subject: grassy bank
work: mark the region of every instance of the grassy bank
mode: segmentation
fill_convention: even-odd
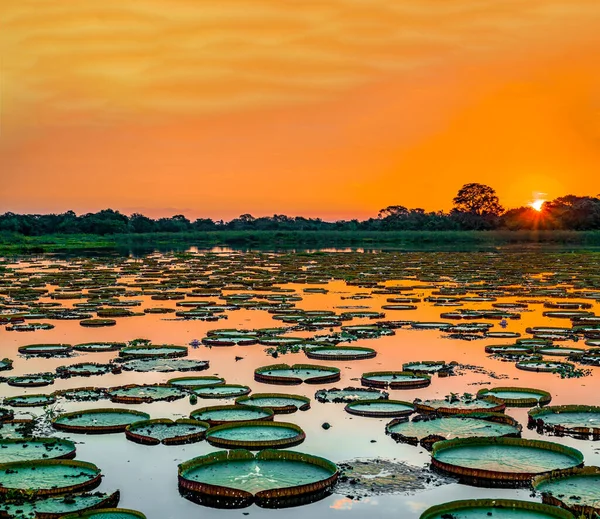
[[[136,251],[183,249],[194,246],[200,248],[219,247],[270,249],[301,249],[354,247],[375,248],[419,248],[485,246],[503,246],[513,244],[536,244],[579,246],[600,246],[600,231],[416,231],[217,231],[215,232],[124,234],[100,236],[96,235],[51,235],[35,237],[28,237],[16,234],[0,234],[0,254],[7,255],[14,254],[93,250]]]

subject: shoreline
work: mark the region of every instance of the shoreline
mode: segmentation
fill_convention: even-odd
[[[600,231],[547,230],[543,231],[509,230],[474,231],[326,231],[224,231],[98,235],[88,234],[30,236],[0,234],[0,255],[88,251],[92,250],[121,252],[127,249],[145,251],[191,248],[208,249],[218,247],[238,249],[254,249],[277,250],[346,248],[373,249],[412,249],[435,248],[448,249],[483,246],[489,248],[523,245],[600,247]]]

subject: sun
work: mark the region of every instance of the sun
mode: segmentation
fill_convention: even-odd
[[[543,199],[537,199],[535,200],[529,204],[533,209],[539,212],[541,212],[543,205],[545,202],[545,200]]]

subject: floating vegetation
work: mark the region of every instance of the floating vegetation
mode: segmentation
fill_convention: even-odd
[[[57,391],[53,394],[58,398],[63,398],[72,401],[97,401],[103,399],[108,399],[107,390],[103,388],[91,387],[83,387],[81,388],[76,388]]]
[[[35,394],[29,394],[25,395],[22,395],[4,398],[3,405],[14,407],[41,407],[54,404],[56,401],[55,395]]]
[[[253,345],[258,343],[258,338],[255,336],[243,335],[233,336],[228,334],[226,335],[213,335],[202,339],[202,343],[207,346],[248,346]]]
[[[17,387],[41,387],[51,385],[54,383],[55,377],[55,373],[40,373],[36,374],[27,375],[8,377],[6,380],[9,385]]]
[[[30,323],[22,324],[18,323],[12,324],[5,327],[6,331],[28,332],[32,332],[40,330],[50,330],[55,328],[54,324],[46,323],[35,323]]]
[[[570,435],[578,438],[587,439],[600,439],[600,407],[596,406],[574,405],[564,405],[560,406],[548,406],[543,408],[533,409],[528,412],[528,427],[537,429],[540,432],[549,432],[558,436],[565,435]]]
[[[418,399],[414,402],[415,408],[419,413],[428,414],[437,414],[446,415],[494,412],[493,413],[503,412],[506,406],[503,402],[492,398],[484,399],[480,399],[470,394],[466,393],[462,395],[451,394],[442,399],[432,399],[422,401]]]
[[[127,343],[117,342],[92,342],[90,343],[86,343],[78,344],[73,346],[73,350],[83,352],[102,352],[117,351],[125,347]]]
[[[464,438],[444,441],[434,444],[432,452],[432,467],[458,477],[461,482],[478,486],[521,486],[528,485],[534,476],[581,466],[583,462],[583,454],[578,450],[555,443],[536,440],[528,440],[517,438],[494,437]]]
[[[126,427],[125,434],[129,440],[146,445],[156,445],[160,444],[169,445],[176,445],[194,443],[203,440],[206,432],[209,427],[208,423],[199,421],[194,419],[179,419],[174,421],[169,419],[154,419],[134,422]]]
[[[93,319],[84,319],[79,322],[80,326],[87,327],[105,327],[114,326],[118,323],[115,319],[103,318],[97,318]]]
[[[174,386],[166,385],[141,385],[131,384],[123,386],[111,388],[107,390],[108,397],[113,403],[135,404],[148,403],[160,401],[174,401],[185,397],[188,394],[182,389]]]
[[[570,363],[547,361],[529,361],[528,360],[517,362],[516,367],[519,369],[527,371],[556,373],[565,370],[571,371],[576,367]]]
[[[75,457],[76,448],[74,443],[68,440],[52,438],[42,438],[30,439],[4,439],[0,440],[0,464],[48,459],[70,459]]]
[[[150,358],[143,359],[135,359],[124,361],[121,365],[123,370],[127,371],[148,372],[173,372],[178,371],[182,372],[191,371],[201,371],[209,368],[209,361],[200,361],[188,359]]]
[[[101,492],[73,494],[69,493],[63,496],[41,498],[33,500],[18,500],[14,503],[8,502],[0,505],[0,515],[6,514],[10,517],[17,517],[20,519],[62,519],[66,514],[77,513],[77,518],[82,518],[81,514],[87,510],[96,509],[105,507],[116,506],[120,498],[120,493],[117,491],[110,494]]]
[[[338,467],[328,460],[302,453],[266,449],[255,455],[245,450],[220,451],[192,459],[179,465],[179,489],[184,497],[204,505],[222,508],[242,508],[254,503],[262,507],[275,508],[303,504],[317,500],[328,494],[338,478]]]
[[[454,480],[423,468],[410,465],[398,460],[377,458],[373,459],[355,459],[339,463],[340,474],[335,489],[336,493],[346,495],[352,498],[362,498],[380,495],[409,494],[454,482]]]
[[[340,361],[360,360],[374,358],[377,353],[374,349],[361,347],[322,347],[312,348],[305,351],[306,356],[311,359],[321,360]]]
[[[30,419],[11,419],[4,421],[0,421],[0,439],[19,439],[30,438],[33,436],[32,432],[35,426],[34,420]],[[8,411],[0,408],[0,415],[5,416],[2,411]]]
[[[450,366],[443,361],[412,361],[414,362],[404,363],[401,369],[404,371],[429,374],[438,373],[442,371],[448,370]]]
[[[117,366],[113,364],[85,363],[80,363],[67,366],[59,366],[56,370],[57,376],[61,378],[68,378],[76,376],[83,376],[87,377],[97,375],[102,375],[110,372],[117,368]]]
[[[128,346],[119,350],[119,356],[128,359],[162,358],[175,358],[187,356],[188,350],[186,346],[164,345],[145,345],[143,346]]]
[[[371,372],[363,373],[361,377],[361,385],[368,387],[372,387],[386,389],[414,389],[427,387],[431,384],[431,380],[430,376],[409,371],[383,371],[379,372]]]
[[[296,364],[291,366],[286,364],[278,364],[274,365],[257,368],[254,373],[255,380],[266,383],[289,385],[295,385],[303,383],[315,384],[322,383],[335,382],[340,379],[340,372],[339,368],[302,364]]]
[[[13,368],[13,362],[11,359],[5,358],[1,360],[0,361],[0,371],[5,371],[12,370]]]
[[[91,463],[72,460],[38,460],[5,464],[0,472],[0,496],[10,494],[16,495],[45,496],[64,494],[92,489],[99,485],[101,480],[100,468]]]
[[[128,425],[137,421],[147,420],[151,417],[146,413],[134,410],[105,408],[103,409],[94,409],[64,413],[52,420],[53,428],[63,431],[86,434],[105,434],[110,433],[123,432]]]
[[[329,389],[321,389],[315,393],[315,399],[322,403],[347,403],[354,402],[358,400],[365,400],[369,401],[379,399],[386,399],[390,396],[388,393],[376,389],[368,388],[363,388],[347,387],[342,389],[335,388]]]
[[[241,448],[251,450],[259,450],[269,448],[288,448],[302,443],[305,438],[305,433],[301,428],[294,424],[282,422],[250,421],[246,422],[238,422],[225,424],[213,427],[206,433],[206,440],[212,445],[219,448],[234,449]]]
[[[193,394],[194,394],[201,398],[233,398],[241,396],[248,395],[251,391],[250,387],[244,385],[230,384],[219,384],[221,385],[210,386],[196,387],[191,390]]]
[[[556,507],[533,502],[504,499],[474,499],[449,502],[431,507],[421,514],[420,519],[473,519],[483,517],[491,517],[523,519],[574,519],[573,515],[567,511]]]
[[[565,508],[578,516],[593,517],[600,512],[600,467],[590,466],[572,470],[568,472],[556,475],[545,475],[537,477],[533,480],[533,486],[535,490],[542,493],[542,498],[544,503]]]
[[[283,394],[277,393],[255,393],[249,396],[242,396],[236,399],[235,403],[239,405],[249,405],[258,407],[269,408],[276,414],[287,414],[295,412],[298,410],[305,411],[310,408],[310,399],[306,397],[298,395]]]
[[[379,418],[384,417],[401,417],[410,415],[415,412],[413,404],[404,401],[375,399],[376,400],[364,400],[348,403],[345,408],[345,411],[354,415]]]
[[[492,397],[501,401],[508,407],[531,407],[548,405],[552,399],[551,394],[545,391],[531,388],[515,387],[498,387],[494,388],[487,388],[479,390],[477,394],[477,398],[481,398]]]
[[[208,423],[212,426],[235,422],[260,421],[269,421],[273,420],[274,413],[271,409],[247,405],[224,405],[222,406],[213,406],[200,408],[195,410],[190,414],[190,418]]]
[[[190,389],[198,388],[208,386],[212,386],[212,387],[225,384],[225,379],[215,376],[191,376],[189,377],[181,377],[169,379],[167,382],[168,385]]]
[[[430,450],[434,442],[459,438],[502,437],[502,436],[517,437],[521,434],[521,426],[512,418],[506,415],[498,413],[475,413],[468,415],[440,416],[417,415],[411,421],[405,417],[391,421],[386,427],[386,431],[395,441],[407,443],[414,445],[420,444]]]
[[[64,356],[69,355],[72,350],[72,346],[67,344],[32,344],[34,345],[23,346],[18,348],[19,353],[25,355],[45,357]]]

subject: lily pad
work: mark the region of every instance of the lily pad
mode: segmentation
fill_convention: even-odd
[[[35,439],[30,438],[26,439],[4,439],[0,440],[0,464],[29,461],[48,459],[70,459],[75,457],[76,448],[74,443],[68,440],[53,438],[39,438]]]
[[[253,450],[259,450],[267,448],[276,448],[281,449],[297,445],[303,442],[305,438],[305,432],[295,424],[280,422],[250,421],[225,424],[210,428],[206,435],[207,442],[216,447],[231,449],[242,448]]]
[[[435,468],[459,477],[462,482],[482,486],[520,486],[529,484],[533,476],[555,471],[575,468],[583,464],[583,454],[578,450],[555,443],[541,441],[502,437],[498,438],[488,437],[484,438],[466,438],[450,440],[436,443],[432,451],[432,464]]]
[[[323,497],[330,491],[338,476],[337,467],[330,461],[303,453],[266,449],[255,455],[245,450],[220,451],[190,460],[179,465],[179,488],[184,497],[206,505],[224,508],[238,508],[248,506],[253,502],[260,506],[275,507],[290,506],[316,500]]]
[[[100,470],[96,465],[86,462],[71,460],[39,460],[35,461],[19,462],[5,465],[0,473],[0,495],[11,493],[23,493],[36,496],[45,496],[62,493],[63,494],[92,489],[99,485],[101,480]]]
[[[223,406],[213,406],[200,408],[195,410],[190,414],[190,418],[208,423],[212,426],[233,422],[260,421],[272,421],[274,413],[271,409],[245,405],[225,405]]]
[[[78,433],[89,434],[102,434],[119,432],[123,432],[129,424],[143,420],[147,420],[151,417],[146,413],[138,411],[126,409],[117,409],[106,408],[102,409],[94,409],[64,413],[60,415],[52,421],[53,427],[59,430]]]
[[[236,399],[235,403],[239,405],[249,405],[271,409],[276,414],[284,414],[296,412],[298,410],[305,411],[310,408],[310,399],[300,395],[296,395],[273,393],[255,393],[248,396],[243,396]]]
[[[203,440],[206,432],[209,427],[208,423],[192,419],[179,419],[174,421],[169,419],[155,419],[136,422],[127,426],[125,430],[125,435],[129,440],[147,445],[157,445],[161,443],[167,445],[174,445],[194,443]]]

